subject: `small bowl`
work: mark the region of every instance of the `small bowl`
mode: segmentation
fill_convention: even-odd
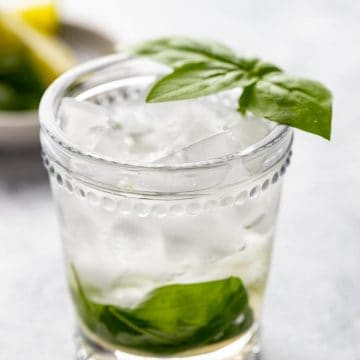
[[[39,129],[38,114],[37,110],[32,110],[28,111],[0,111],[0,149],[18,149],[35,147],[39,145]],[[72,48],[79,62],[87,61],[93,58],[113,53],[116,48],[116,43],[106,35],[79,24],[62,22],[60,28],[59,36]]]

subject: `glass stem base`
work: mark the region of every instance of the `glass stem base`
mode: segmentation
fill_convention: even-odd
[[[260,360],[260,349],[258,341],[259,335],[259,331],[258,326],[251,328],[246,335],[221,349],[211,352],[195,355],[186,356],[182,355],[156,356],[157,355],[144,356],[132,354],[118,350],[114,351],[100,346],[87,337],[84,333],[80,331],[76,334],[75,339],[76,351],[74,360],[167,360],[165,359],[172,360]]]

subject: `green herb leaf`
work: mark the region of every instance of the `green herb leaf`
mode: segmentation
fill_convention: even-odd
[[[248,303],[247,293],[240,279],[235,277],[231,277],[221,280],[192,284],[177,284],[160,287],[152,291],[143,302],[133,309],[127,309],[112,305],[96,303],[87,297],[74,268],[72,266],[72,294],[82,322],[96,335],[111,343],[159,354],[170,354],[210,344],[236,336],[247,330],[253,324],[253,315]]]
[[[176,339],[177,342],[187,340],[197,336],[200,330],[206,328],[206,337],[213,337],[234,321],[247,307],[248,303],[247,295],[244,287],[240,279],[233,277],[227,279],[194,284],[169,285],[159,288],[150,293],[147,299],[134,310],[134,315],[139,318],[145,321],[157,330],[164,334],[171,339]],[[210,323],[212,328],[208,327]]]
[[[72,293],[74,301],[80,316],[87,325],[91,328],[97,325],[97,321],[102,311],[102,306],[97,304],[93,302],[88,299],[84,289],[80,282],[80,280],[76,270],[74,266],[71,266],[69,271],[70,283],[74,285],[75,291]]]
[[[148,57],[171,66],[175,68],[174,72],[164,77],[156,83],[150,91],[147,97],[147,102],[158,102],[190,99],[195,97],[204,96],[240,86],[248,86],[256,81],[262,75],[275,71],[279,71],[279,68],[272,64],[262,62],[257,59],[246,59],[238,57],[232,50],[221,44],[213,42],[201,42],[187,38],[179,37],[165,38],[144,43],[132,49],[136,55]]]
[[[239,101],[239,110],[244,113],[248,111],[276,122],[298,128],[321,136],[330,140],[331,126],[332,100],[330,91],[318,82],[288,75],[275,65],[257,59],[245,58],[239,56],[229,48],[218,43],[200,41],[182,37],[174,37],[148,41],[132,49],[135,55],[147,57],[171,66],[174,70],[171,74],[167,75],[154,84],[147,97],[147,102],[157,102],[189,99],[212,94],[236,87],[244,87],[243,92]]]
[[[168,38],[164,38],[148,41],[131,48],[131,52],[139,56],[147,57],[168,65],[174,68],[189,63],[207,61],[225,63],[234,66],[238,66],[238,63],[242,62],[230,48],[216,42],[204,41],[199,41],[185,37],[172,37]]]
[[[248,78],[247,73],[241,69],[224,67],[218,64],[204,63],[189,63],[177,68],[170,74],[164,77],[155,84],[147,95],[147,102],[159,102],[179,100],[190,99],[195,97],[204,96],[240,86],[247,86],[254,82],[254,79]]]
[[[254,58],[249,58],[239,57],[235,52],[225,45],[212,41],[200,41],[185,37],[170,37],[147,41],[132,48],[130,52],[138,56],[147,57],[175,68],[180,67],[186,64],[195,63],[201,64],[205,62],[210,66],[216,67],[217,66],[227,67],[229,70],[238,69],[246,71],[251,77],[255,77],[274,71],[281,71],[278,67],[272,64],[262,62],[261,60]]]
[[[283,73],[266,75],[263,79],[244,89],[243,93],[239,101],[240,111],[250,111],[257,116],[261,116],[273,121],[301,129],[321,136],[330,140],[331,129],[332,103],[332,97],[330,92],[323,85],[318,82],[288,75]]]

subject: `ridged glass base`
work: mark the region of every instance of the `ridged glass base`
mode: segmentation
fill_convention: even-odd
[[[186,354],[166,356],[153,356],[139,355],[117,350],[115,351],[107,349],[95,343],[79,330],[75,338],[76,344],[76,351],[75,360],[167,360],[165,359],[172,360],[260,360],[260,350],[258,342],[258,331],[257,327],[251,329],[247,334],[243,336],[238,340],[219,349],[212,351],[194,355],[186,355]]]

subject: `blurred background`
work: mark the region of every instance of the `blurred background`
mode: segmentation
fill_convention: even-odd
[[[297,131],[292,164],[286,177],[272,267],[264,312],[262,339],[264,360],[302,360],[315,358],[319,360],[360,360],[360,288],[358,280],[360,273],[360,216],[358,211],[360,198],[360,158],[358,147],[360,140],[360,113],[358,107],[360,96],[360,52],[358,41],[360,34],[360,2],[355,0],[305,0],[301,1],[263,0],[200,0],[189,2],[177,0],[118,0],[58,1],[55,5],[47,3],[34,11],[19,11],[18,7],[33,5],[34,1],[0,0],[0,280],[0,359],[71,359],[73,350],[72,340],[73,318],[62,267],[61,249],[54,209],[45,172],[40,161],[36,109],[40,96],[50,81],[63,71],[81,61],[118,50],[137,40],[162,35],[183,34],[217,39],[250,56],[258,56],[279,65],[292,73],[320,80],[334,92],[333,138],[331,142]],[[30,56],[22,53],[24,42]]]

